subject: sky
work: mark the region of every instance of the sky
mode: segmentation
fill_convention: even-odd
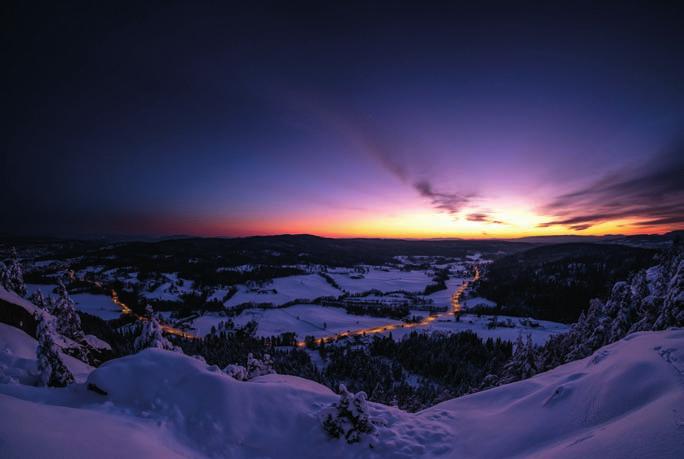
[[[481,2],[468,6],[423,2],[253,2],[238,7],[230,2],[107,2],[11,3],[5,7],[2,35],[7,52],[3,67],[4,145],[0,159],[1,232],[22,235],[87,235],[102,234],[234,236],[293,233],[340,237],[455,237],[480,238],[562,234],[617,234],[658,233],[684,228],[684,7],[676,2]]]

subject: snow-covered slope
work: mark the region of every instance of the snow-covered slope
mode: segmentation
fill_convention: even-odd
[[[682,457],[684,450],[684,330],[637,333],[602,349],[587,359],[576,361],[530,379],[446,402],[414,415],[384,405],[370,404],[370,412],[378,427],[372,449],[366,444],[347,445],[343,440],[328,439],[320,426],[320,410],[338,399],[327,388],[303,379],[273,374],[250,382],[239,382],[200,361],[181,354],[152,349],[107,363],[92,372],[87,381],[108,393],[102,396],[87,390],[83,384],[61,389],[42,389],[12,384],[0,384],[0,457],[166,457],[286,458],[409,457],[487,458],[510,457],[657,458]]]
[[[420,413],[418,417],[433,418],[441,415],[448,423],[457,426],[453,453],[455,457],[481,458],[513,457],[587,458],[684,458],[684,329],[662,332],[645,332],[633,334],[618,342],[600,349],[590,357],[564,365],[530,379],[442,403]]]
[[[19,329],[0,322],[0,383],[17,382],[25,384],[35,384],[37,380],[38,365],[36,356],[37,340]],[[73,374],[77,381],[84,381],[93,369],[90,365],[68,355],[63,355],[64,363]]]

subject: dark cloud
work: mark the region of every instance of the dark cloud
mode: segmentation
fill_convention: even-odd
[[[495,224],[505,224],[505,222],[496,219],[492,219],[488,213],[479,212],[471,213],[466,216],[466,220],[474,222],[485,222]]]
[[[465,195],[457,193],[438,192],[434,190],[430,182],[426,180],[422,180],[415,183],[414,187],[419,193],[422,196],[430,199],[434,208],[444,211],[450,214],[456,214],[469,202],[472,196]]]
[[[553,220],[540,224],[539,227],[564,226],[574,230],[582,230],[607,221],[625,218],[638,219],[637,225],[644,226],[670,225],[684,223],[684,141],[679,141],[663,153],[656,156],[640,168],[614,173],[604,177],[591,185],[557,197],[542,208],[542,212],[557,216]]]

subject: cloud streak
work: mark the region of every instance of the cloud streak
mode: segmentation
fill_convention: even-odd
[[[684,224],[684,141],[680,140],[640,168],[618,172],[608,175],[590,185],[557,197],[541,208],[541,212],[557,217],[538,226],[543,227],[564,226],[570,229],[580,231],[610,220],[629,219],[636,220],[635,225],[644,227],[655,226],[670,226]]]
[[[484,222],[494,224],[505,224],[505,222],[496,219],[492,219],[489,213],[479,212],[474,212],[476,213],[471,213],[466,216],[466,220],[473,222]]]
[[[431,183],[426,180],[420,180],[414,184],[414,187],[421,196],[430,199],[432,206],[437,209],[453,215],[458,213],[470,202],[471,196],[458,193],[440,192],[435,191]]]

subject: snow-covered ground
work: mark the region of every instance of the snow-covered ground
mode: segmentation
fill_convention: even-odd
[[[0,322],[0,383],[12,383],[35,384],[37,380],[37,369],[36,350],[38,342],[22,330]],[[77,381],[84,381],[93,368],[77,359],[63,354],[64,362],[74,376]],[[0,454],[3,448],[0,443]]]
[[[464,310],[470,309],[474,307],[495,307],[496,303],[492,301],[482,297],[473,297],[471,298],[462,299],[460,302],[461,305]]]
[[[432,283],[432,277],[428,272],[420,270],[414,271],[403,271],[395,268],[367,266],[368,271],[364,273],[360,273],[350,269],[339,268],[328,273],[337,283],[344,290],[351,293],[360,293],[375,289],[384,292],[397,291],[402,290],[414,293],[421,293],[428,284]]]
[[[162,275],[166,278],[164,282],[152,291],[142,291],[141,294],[144,298],[151,300],[174,301],[180,301],[183,294],[190,294],[193,290],[193,282],[189,280],[178,277],[177,273],[166,273]]]
[[[226,308],[245,303],[270,303],[277,306],[296,300],[313,300],[317,298],[331,296],[335,297],[339,296],[342,292],[332,286],[323,278],[317,274],[309,274],[275,278],[270,282],[258,287],[249,287],[245,285],[238,285],[236,294],[231,297],[225,304]]]
[[[276,336],[286,332],[294,332],[300,340],[307,336],[322,337],[357,329],[374,327],[392,324],[401,324],[400,321],[384,318],[348,314],[343,308],[301,304],[284,308],[270,309],[251,308],[244,311],[238,316],[233,319],[236,326],[243,326],[252,320],[258,321],[257,336]],[[192,322],[192,326],[197,334],[201,336],[206,335],[215,324],[228,319],[224,316],[208,314],[200,317]]]
[[[110,296],[103,294],[82,293],[70,295],[76,304],[77,309],[86,313],[97,316],[105,320],[117,319],[121,316],[121,309],[112,300]],[[46,296],[50,295],[55,296],[53,292],[57,285],[39,284],[26,284],[27,290],[29,295],[37,291],[41,291]]]
[[[451,298],[454,292],[461,284],[467,280],[467,279],[460,277],[450,277],[445,283],[447,287],[446,289],[435,292],[429,295],[425,296],[425,298],[431,300],[433,305],[436,306],[446,307],[451,308]]]
[[[313,382],[281,375],[271,375],[241,383],[196,359],[168,351],[150,350],[106,363],[91,373],[87,381],[108,393],[100,396],[79,383],[63,389],[50,389],[0,383],[0,450],[3,458],[97,457],[287,458],[502,458],[532,457],[555,458],[680,458],[684,453],[682,430],[684,423],[684,329],[633,334],[583,360],[576,361],[526,380],[445,402],[415,414],[370,402],[370,414],[378,429],[369,447],[367,441],[352,445],[328,438],[321,427],[321,411],[338,399],[330,390]],[[23,344],[9,343],[12,352],[21,356]]]
[[[492,338],[499,338],[513,342],[521,333],[523,336],[530,335],[534,343],[539,345],[543,344],[553,335],[566,332],[569,328],[567,325],[549,321],[533,320],[539,326],[533,327],[520,322],[524,319],[518,317],[496,316],[499,322],[513,323],[514,328],[504,327],[488,328],[492,316],[484,316],[478,317],[472,314],[461,314],[460,320],[456,321],[451,315],[434,321],[426,325],[413,328],[399,328],[392,331],[392,336],[396,339],[400,339],[414,331],[421,331],[455,333],[470,330],[483,339]],[[414,311],[415,315],[424,315],[424,311]]]

